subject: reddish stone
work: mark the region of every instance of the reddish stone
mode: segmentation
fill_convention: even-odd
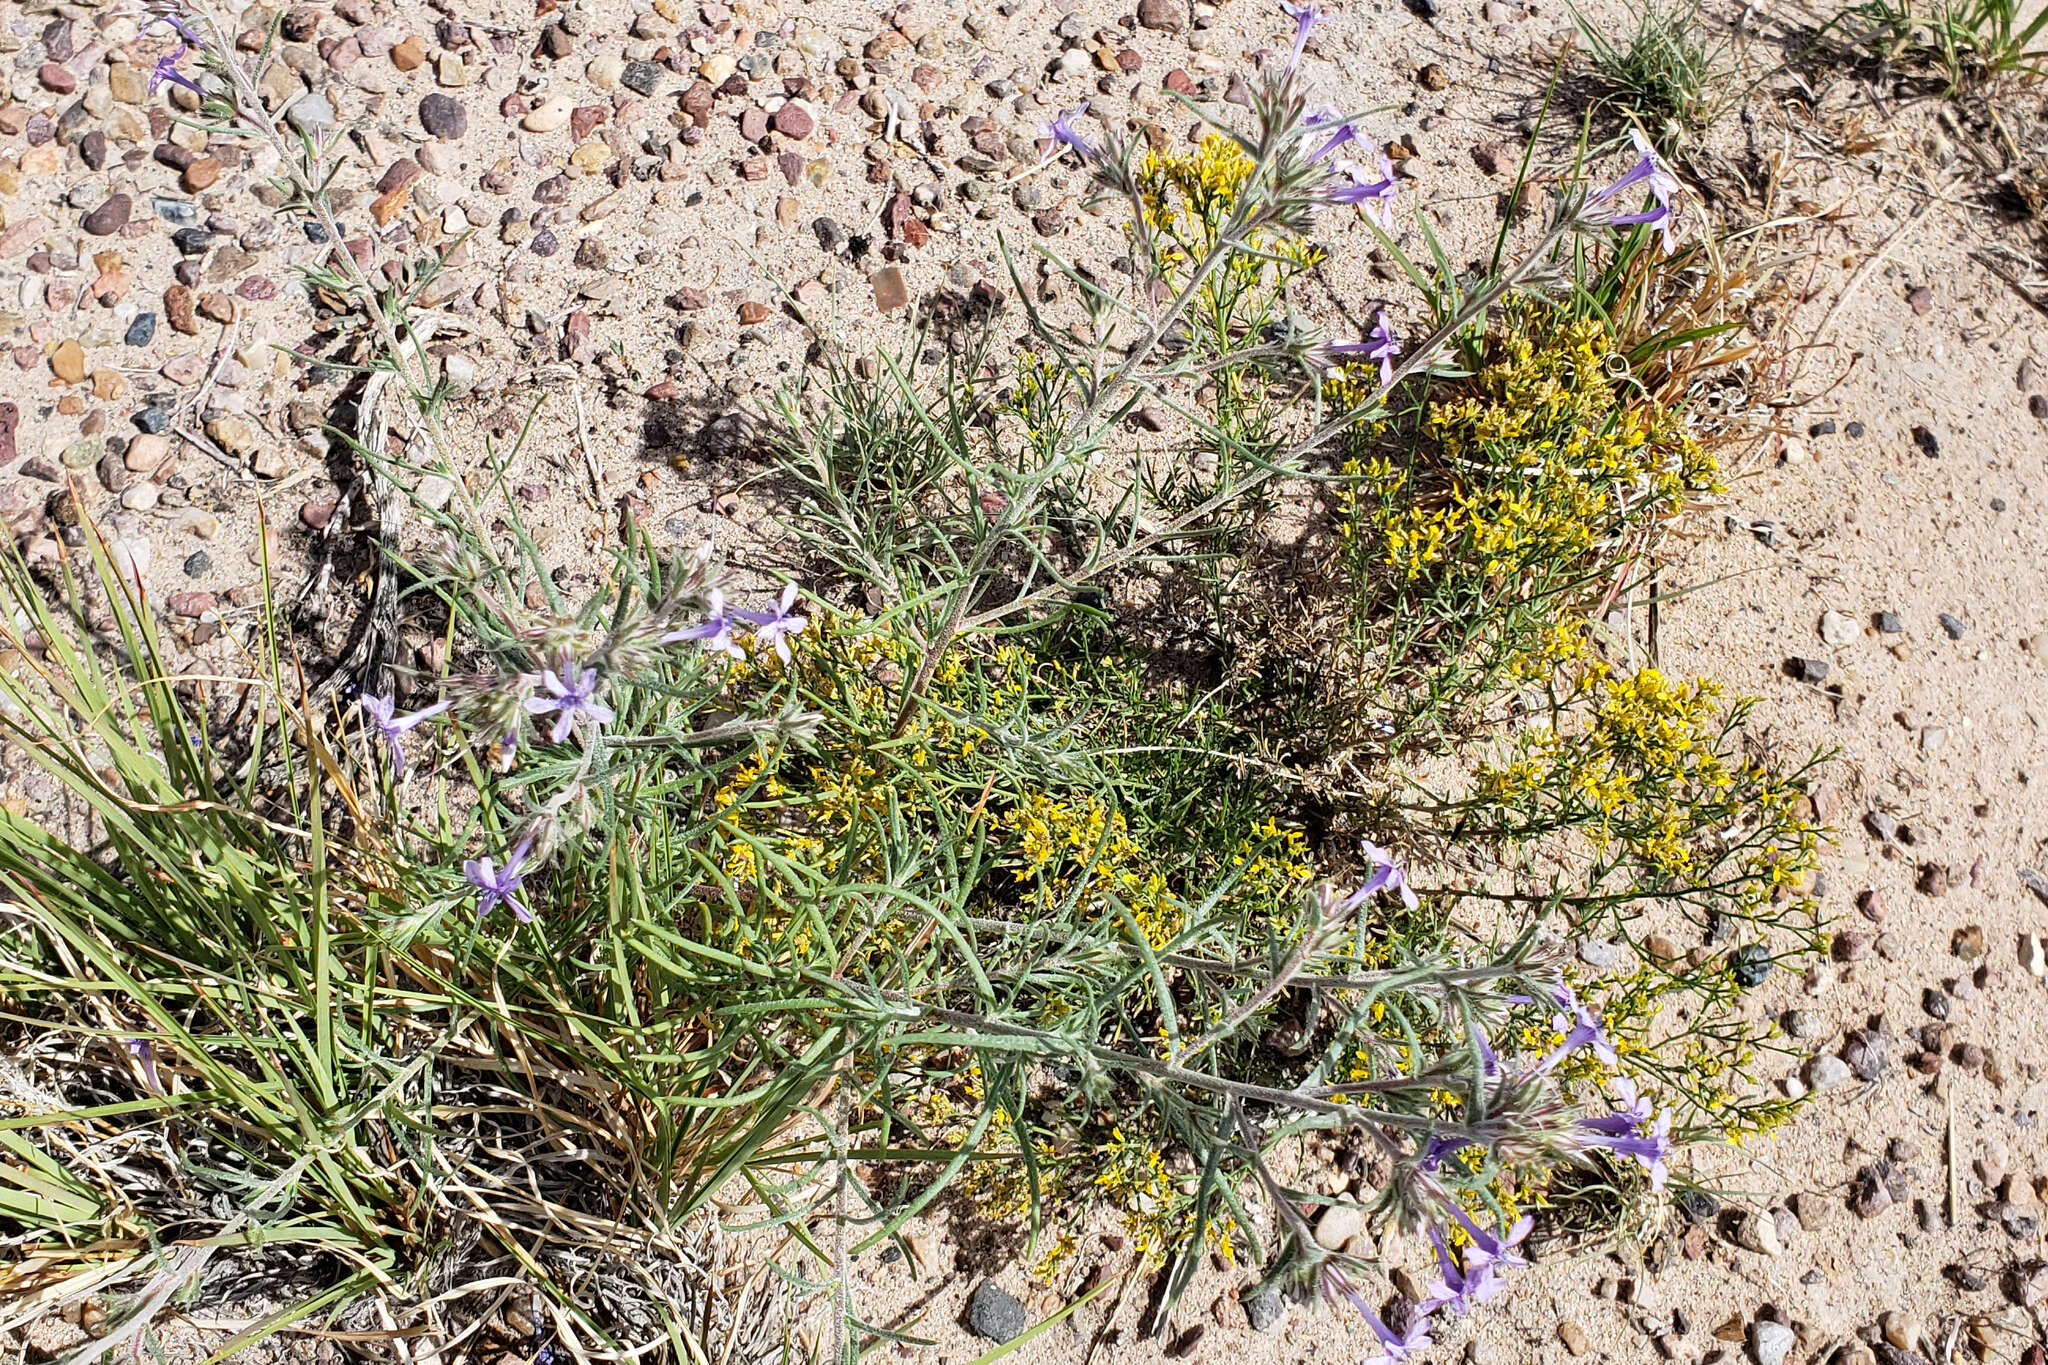
[[[383,174],[377,182],[377,189],[382,193],[388,193],[414,181],[423,173],[417,161],[410,157],[405,157],[394,162]]]
[[[797,104],[788,102],[774,114],[773,125],[776,131],[793,140],[802,140],[808,138],[814,130],[814,121],[809,113]]]
[[[610,116],[611,111],[607,106],[599,105],[579,106],[572,109],[570,119],[570,127],[573,139],[580,142],[585,139]]]
[[[259,301],[271,300],[277,297],[278,287],[274,281],[267,277],[258,275],[252,275],[241,282],[235,291],[237,295],[246,300]]]
[[[66,68],[56,62],[48,62],[41,66],[38,73],[39,80],[46,88],[57,94],[66,95],[73,93],[77,87],[77,80]]]
[[[173,329],[185,335],[197,335],[198,329],[195,312],[195,297],[191,288],[182,284],[174,284],[164,289],[163,300],[165,319]]]
[[[739,127],[743,140],[751,143],[758,142],[765,137],[769,129],[769,115],[758,107],[750,107],[741,115]]]
[[[216,608],[218,600],[213,593],[202,591],[188,591],[170,595],[166,600],[166,606],[175,615],[188,618],[197,618]]]
[[[1168,72],[1164,79],[1164,86],[1168,91],[1187,96],[1193,96],[1196,90],[1195,84],[1188,72],[1181,68],[1174,68]]]
[[[772,312],[767,305],[753,301],[749,301],[742,304],[739,310],[739,321],[742,326],[754,326],[766,321]]]

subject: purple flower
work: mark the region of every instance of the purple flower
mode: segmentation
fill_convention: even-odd
[[[1361,1300],[1356,1305],[1381,1344],[1379,1353],[1366,1358],[1362,1365],[1398,1365],[1432,1346],[1427,1314],[1419,1308],[1404,1334],[1395,1334],[1370,1307]]]
[[[199,35],[186,23],[174,4],[154,14],[143,26],[143,32],[158,24],[166,24],[177,33],[184,44],[190,47],[203,49],[206,45]]]
[[[1478,1227],[1461,1207],[1451,1202],[1449,1210],[1472,1242],[1466,1256],[1468,1272],[1473,1268],[1475,1256],[1499,1270],[1511,1270],[1526,1267],[1527,1261],[1516,1249],[1533,1228],[1533,1219],[1525,1214],[1503,1236],[1497,1236]]]
[[[158,59],[153,66],[147,89],[152,94],[167,82],[181,86],[197,94],[204,94],[200,86],[177,69],[177,64],[190,50],[182,44],[176,51]]]
[[[1383,1321],[1335,1262],[1324,1264],[1321,1273],[1321,1290],[1327,1298],[1346,1298],[1373,1330],[1381,1346],[1380,1354],[1368,1358],[1363,1365],[1396,1365],[1431,1346],[1425,1309],[1419,1312],[1404,1334],[1396,1334]]]
[[[725,654],[744,660],[747,652],[732,637],[734,614],[728,613],[722,589],[712,588],[709,593],[706,619],[698,625],[677,630],[661,637],[661,644],[698,639],[708,652]]]
[[[769,612],[738,610],[733,614],[754,627],[754,641],[756,649],[772,647],[785,666],[793,660],[788,639],[802,632],[808,621],[804,615],[792,612],[798,593],[798,585],[792,581],[786,585],[775,609]]]
[[[1402,352],[1383,309],[1378,312],[1376,327],[1369,335],[1376,344],[1366,352],[1367,357],[1379,362],[1382,389],[1392,386],[1394,370],[1393,358]],[[1404,900],[1410,903],[1410,909],[1414,908],[1412,893],[1407,891],[1404,882],[1403,887]]]
[[[1563,1042],[1536,1068],[1539,1073],[1550,1071],[1577,1049],[1590,1046],[1601,1062],[1609,1067],[1617,1066],[1618,1058],[1612,1043],[1605,1034],[1600,1015],[1579,1001],[1569,987],[1562,986],[1554,993],[1560,1012],[1552,1016],[1552,1027],[1565,1035]]]
[[[1079,153],[1083,159],[1091,161],[1097,157],[1096,149],[1073,129],[1072,120],[1086,113],[1090,101],[1084,100],[1075,111],[1058,113],[1049,123],[1041,126],[1041,134],[1053,142],[1053,148],[1048,149],[1047,158],[1058,154],[1056,149],[1062,147],[1069,148]]]
[[[1337,163],[1337,169],[1344,173],[1352,183],[1328,191],[1328,197],[1332,202],[1357,205],[1382,231],[1392,231],[1392,203],[1399,191],[1390,159],[1382,154],[1380,160],[1380,179],[1369,180],[1370,173],[1356,163],[1348,161]]]
[[[1622,1077],[1615,1086],[1627,1103],[1625,1110],[1578,1121],[1584,1145],[1605,1148],[1618,1156],[1638,1161],[1649,1174],[1653,1191],[1662,1191],[1668,1177],[1666,1161],[1673,1148],[1669,1136],[1671,1117],[1669,1109],[1655,1116],[1648,1100],[1638,1095],[1635,1086]]]
[[[596,668],[575,669],[565,654],[556,668],[543,670],[542,683],[551,695],[530,697],[524,702],[527,713],[537,716],[553,710],[558,715],[550,736],[553,742],[560,743],[565,740],[580,717],[588,717],[596,728],[615,719],[614,711],[595,696],[601,685]]]
[[[1666,254],[1675,249],[1676,211],[1672,203],[1680,184],[1663,164],[1652,146],[1639,130],[1631,130],[1631,139],[1638,156],[1636,164],[1615,183],[1590,194],[1581,213],[1588,222],[1617,227],[1648,225],[1658,229]],[[1652,208],[1634,213],[1616,213],[1615,200],[1639,184],[1644,184],[1653,200]]]
[[[388,749],[391,775],[394,781],[402,781],[408,769],[401,741],[403,735],[426,720],[448,710],[452,704],[447,699],[425,709],[402,716],[394,716],[394,700],[364,693],[358,700],[359,707],[377,731]]]
[[[1344,912],[1354,910],[1379,890],[1388,889],[1397,891],[1406,907],[1411,911],[1418,908],[1419,902],[1413,890],[1407,885],[1403,870],[1387,851],[1368,841],[1361,840],[1362,848],[1374,865],[1374,869],[1363,884],[1339,905]]]
[[[146,1086],[152,1094],[160,1096],[166,1093],[160,1079],[156,1061],[154,1041],[147,1037],[130,1037],[122,1040],[125,1050],[139,1062],[143,1072]]]
[[[1461,1317],[1477,1304],[1483,1304],[1499,1293],[1503,1285],[1497,1273],[1495,1261],[1475,1246],[1469,1249],[1462,1268],[1448,1249],[1440,1229],[1433,1227],[1429,1231],[1441,1270],[1441,1277],[1430,1285],[1428,1293],[1418,1306],[1420,1312],[1427,1314],[1439,1307],[1449,1307]]]
[[[492,858],[466,859],[463,864],[464,877],[479,893],[477,915],[479,922],[500,904],[509,906],[520,923],[530,923],[535,916],[520,897],[532,840],[530,835],[519,843],[509,856],[502,871],[496,869]]]
[[[1282,0],[1281,7],[1284,13],[1297,20],[1297,29],[1291,54],[1286,69],[1291,74],[1296,68],[1305,50],[1305,45],[1311,31],[1320,20],[1322,14],[1312,5],[1295,5],[1289,0]]]

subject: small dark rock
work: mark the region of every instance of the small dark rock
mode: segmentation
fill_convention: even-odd
[[[1959,618],[1948,612],[1944,611],[1938,613],[1938,619],[1943,629],[1948,635],[1951,640],[1960,641],[1967,635],[1968,629],[1965,623]]]
[[[1939,438],[1933,429],[1924,425],[1915,425],[1911,430],[1911,436],[1915,445],[1929,458],[1938,458],[1940,451]]]
[[[163,409],[154,405],[144,407],[136,413],[133,419],[136,425],[142,432],[150,434],[160,434],[169,429],[170,415]]]
[[[1836,423],[1832,420],[1820,420],[1809,425],[1809,436],[1816,438],[1822,436],[1835,434],[1838,429]]]
[[[1006,1344],[1021,1335],[1028,1327],[1028,1314],[1023,1304],[993,1281],[984,1281],[974,1292],[969,1305],[969,1324],[974,1332],[983,1338]]]
[[[139,312],[131,322],[124,335],[124,343],[131,347],[140,347],[149,345],[154,337],[157,325],[157,315],[153,312]]]
[[[1923,990],[1922,1005],[1924,1012],[1932,1018],[1938,1020],[1947,1020],[1950,1013],[1950,997],[1938,987],[1928,987]]]
[[[195,551],[184,560],[183,571],[187,576],[195,579],[203,577],[209,572],[212,566],[210,555],[204,549]]]
[[[92,236],[107,236],[119,232],[127,226],[132,212],[133,202],[129,195],[116,193],[110,196],[98,207],[86,215],[81,223],[83,230]]]
[[[1944,1266],[1943,1274],[1963,1292],[1978,1292],[1988,1287],[1988,1281],[1984,1275],[1969,1266],[1959,1263]]]
[[[651,96],[662,73],[662,68],[653,62],[643,61],[633,61],[626,64],[620,79],[622,85],[643,97]]]
[[[1866,1220],[1877,1216],[1895,1204],[1904,1204],[1910,1195],[1904,1174],[1889,1160],[1880,1159],[1859,1168],[1853,1181],[1848,1199],[1848,1207],[1858,1217]]]
[[[1285,1316],[1286,1302],[1278,1288],[1270,1286],[1259,1286],[1241,1300],[1250,1327],[1256,1331],[1267,1331],[1280,1323]]]
[[[1146,28],[1158,31],[1179,32],[1185,27],[1185,11],[1183,6],[1171,0],[1140,0],[1137,9],[1137,21]]]
[[[1685,1188],[1678,1193],[1674,1202],[1678,1213],[1689,1225],[1700,1225],[1712,1221],[1720,1211],[1720,1201],[1709,1192],[1697,1188]]]
[[[1900,617],[1894,612],[1886,610],[1875,613],[1873,621],[1880,634],[1897,635],[1903,633],[1903,624]]]
[[[433,91],[422,98],[419,107],[419,118],[422,126],[429,134],[443,141],[459,140],[467,133],[468,114],[461,104],[449,96]]]
[[[1785,666],[1787,673],[1798,680],[1812,684],[1824,683],[1831,671],[1831,665],[1827,660],[1814,658],[1793,658],[1787,660]]]
[[[1769,977],[1775,966],[1770,950],[1763,944],[1749,944],[1737,948],[1728,955],[1728,962],[1731,973],[1738,986],[1748,990],[1759,986]]]

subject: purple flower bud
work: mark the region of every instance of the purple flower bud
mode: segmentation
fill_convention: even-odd
[[[148,1036],[126,1038],[122,1040],[124,1048],[140,1065],[144,1075],[145,1085],[152,1094],[161,1096],[167,1093],[161,1082],[156,1062],[155,1042]]]

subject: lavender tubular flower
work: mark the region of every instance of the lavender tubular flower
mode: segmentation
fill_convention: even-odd
[[[1399,191],[1390,159],[1382,154],[1379,180],[1371,180],[1367,171],[1356,163],[1346,161],[1337,164],[1337,169],[1351,180],[1350,185],[1341,185],[1325,193],[1330,202],[1355,205],[1385,232],[1392,230],[1392,204]]]
[[[1305,46],[1310,33],[1321,18],[1320,12],[1312,5],[1297,6],[1289,0],[1282,0],[1281,9],[1290,17],[1297,20],[1297,30],[1286,70],[1291,76],[1305,52]]]
[[[1639,130],[1631,130],[1631,139],[1638,156],[1636,164],[1616,182],[1589,195],[1579,212],[1582,220],[1591,224],[1613,227],[1651,225],[1659,231],[1666,254],[1676,249],[1676,211],[1672,202],[1680,187],[1677,180],[1663,164],[1653,148]],[[1639,184],[1645,185],[1653,200],[1652,208],[1632,213],[1617,213],[1612,206],[1620,196]]]
[[[1084,160],[1092,162],[1097,159],[1097,150],[1072,128],[1072,120],[1087,112],[1090,101],[1084,100],[1074,111],[1058,113],[1049,123],[1041,126],[1041,135],[1051,140],[1052,144],[1046,155],[1048,160],[1059,154],[1059,148],[1067,148],[1078,152]]]
[[[562,743],[580,719],[587,718],[595,729],[615,719],[615,712],[595,696],[602,685],[595,667],[576,670],[570,660],[563,658],[555,668],[542,671],[542,684],[551,695],[529,697],[524,704],[528,713],[537,716],[553,711],[558,716],[550,735],[552,742]]]
[[[1578,1139],[1583,1146],[1604,1148],[1617,1156],[1638,1161],[1648,1173],[1653,1191],[1661,1192],[1668,1178],[1667,1159],[1673,1149],[1669,1136],[1671,1117],[1670,1110],[1655,1114],[1648,1100],[1638,1094],[1634,1084],[1621,1077],[1615,1085],[1627,1105],[1622,1111],[1578,1120]]]
[[[1471,1240],[1472,1250],[1467,1257],[1467,1265],[1471,1266],[1473,1255],[1483,1256],[1487,1264],[1501,1270],[1523,1269],[1529,1263],[1516,1249],[1533,1228],[1533,1219],[1525,1214],[1505,1234],[1498,1236],[1484,1231],[1474,1223],[1464,1209],[1453,1202],[1446,1206]]]
[[[792,663],[793,655],[788,640],[801,633],[807,624],[807,617],[792,611],[798,594],[797,583],[787,584],[774,610],[767,612],[739,610],[732,614],[754,627],[755,649],[772,648],[785,665]]]
[[[169,26],[187,47],[204,49],[206,45],[199,35],[193,30],[178,11],[176,3],[161,7],[151,6],[155,11],[152,16],[143,26],[143,31],[160,24]]]
[[[529,834],[510,854],[502,871],[496,868],[492,858],[468,859],[463,862],[464,877],[478,892],[477,918],[480,922],[501,904],[509,906],[520,923],[531,923],[534,917],[532,910],[519,898],[533,841]]]
[[[1552,1027],[1565,1035],[1564,1040],[1537,1068],[1540,1073],[1553,1069],[1574,1052],[1584,1047],[1590,1047],[1602,1063],[1611,1068],[1618,1065],[1618,1054],[1606,1035],[1600,1015],[1580,1002],[1568,987],[1561,987],[1554,993],[1560,1012],[1552,1016]]]
[[[1448,1250],[1441,1230],[1433,1227],[1429,1231],[1441,1271],[1441,1277],[1433,1282],[1418,1309],[1426,1315],[1441,1307],[1447,1307],[1462,1317],[1474,1306],[1486,1302],[1498,1294],[1503,1286],[1492,1259],[1473,1247],[1461,1266]]]
[[[1401,353],[1402,349],[1395,338],[1384,310],[1379,310],[1377,324],[1370,336],[1376,344],[1366,352],[1367,357],[1379,362],[1382,388],[1390,387],[1393,381],[1393,358]],[[1402,882],[1403,900],[1408,903],[1410,910],[1414,908],[1414,896]]]
[[[1397,1365],[1431,1346],[1425,1309],[1419,1312],[1405,1333],[1396,1333],[1388,1327],[1338,1265],[1328,1262],[1321,1269],[1320,1289],[1325,1298],[1345,1298],[1372,1329],[1380,1344],[1380,1353],[1367,1358],[1363,1365]]]
[[[708,606],[706,619],[698,625],[677,630],[660,637],[663,644],[694,640],[700,641],[706,651],[716,654],[722,653],[741,660],[746,658],[746,651],[733,639],[732,630],[736,613],[728,613],[722,589],[713,588],[708,591]]]
[[[158,59],[154,65],[147,86],[149,93],[154,93],[166,82],[181,86],[196,94],[203,95],[203,90],[197,83],[184,75],[177,68],[177,64],[190,50],[182,45],[177,51]]]
[[[1340,904],[1344,911],[1354,910],[1376,892],[1385,889],[1397,891],[1406,907],[1412,911],[1418,908],[1419,900],[1406,882],[1403,870],[1387,851],[1369,841],[1361,840],[1362,849],[1374,865],[1374,870],[1360,887]]]
[[[162,1096],[167,1093],[161,1082],[157,1066],[154,1041],[147,1037],[130,1037],[122,1040],[124,1049],[140,1064],[147,1089],[154,1095]]]
[[[401,742],[403,735],[428,719],[449,710],[452,703],[446,700],[424,709],[404,716],[394,716],[394,701],[389,698],[366,694],[359,698],[358,706],[377,731],[387,749],[392,781],[402,781],[407,771],[406,759]]]

